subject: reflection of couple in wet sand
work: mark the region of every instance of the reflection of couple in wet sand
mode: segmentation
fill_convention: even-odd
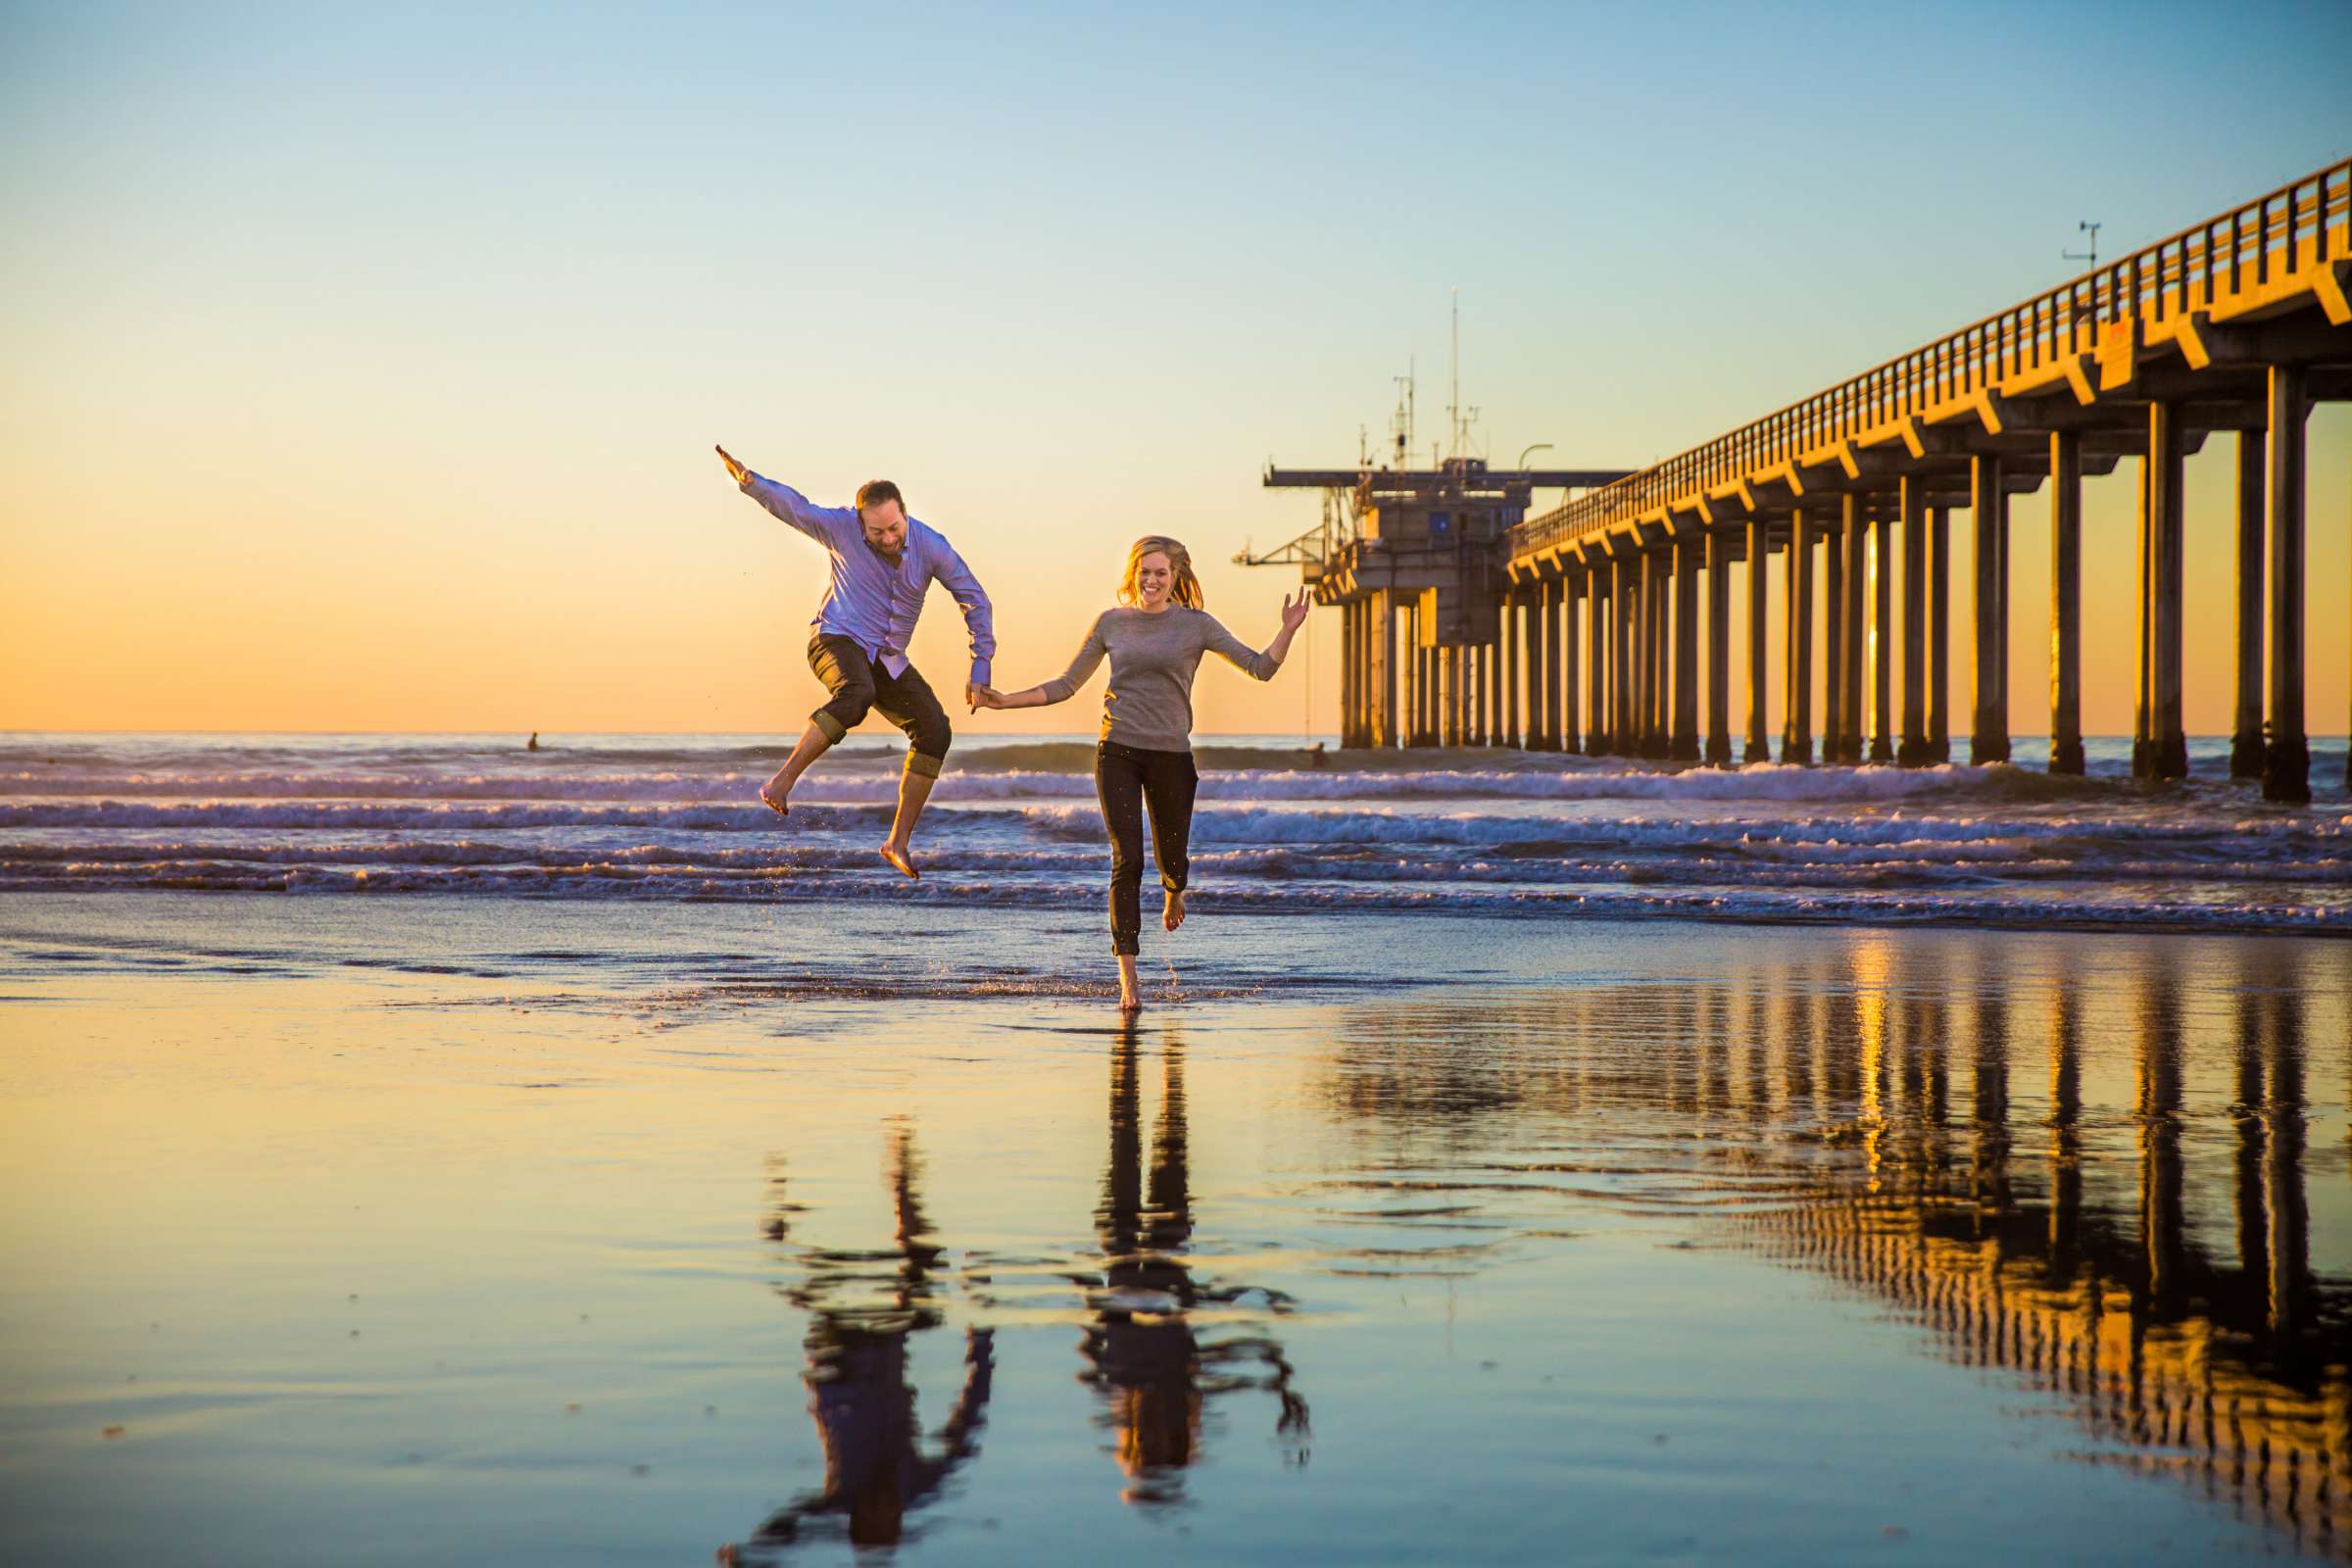
[[[1101,612],[1065,672],[1041,684],[1005,694],[990,685],[995,640],[991,600],[945,537],[906,514],[899,487],[881,479],[861,486],[852,509],[817,507],[791,487],[753,472],[720,448],[717,453],[742,491],[827,550],[831,575],[808,654],[811,666],[831,695],[760,796],[778,815],[789,815],[791,792],[807,768],[874,710],[906,732],[909,748],[882,858],[908,878],[918,877],[910,841],[953,738],[948,715],[906,652],[930,583],[936,579],[963,609],[972,657],[963,698],[976,710],[1043,707],[1071,699],[1106,659],[1110,668],[1096,764],[1098,792],[1112,850],[1110,923],[1125,1010],[1140,1005],[1134,966],[1139,945],[1143,814],[1148,807],[1163,894],[1163,926],[1172,932],[1185,920],[1191,816],[1198,778],[1191,752],[1192,687],[1202,655],[1213,652],[1261,681],[1273,678],[1310,606],[1305,592],[1284,602],[1281,628],[1263,652],[1250,650],[1205,612],[1201,588],[1185,546],[1165,536],[1148,535],[1132,545],[1114,606]]]
[[[1309,1416],[1279,1341],[1255,1334],[1202,1336],[1187,1316],[1202,1303],[1233,1302],[1252,1290],[1199,1280],[1181,1251],[1193,1232],[1181,1044],[1165,1048],[1162,1102],[1146,1188],[1136,1041],[1124,1031],[1111,1060],[1108,1157],[1097,1216],[1101,1268],[1072,1278],[1086,1291],[1092,1315],[1083,1333],[1081,1380],[1103,1395],[1127,1502],[1155,1505],[1182,1500],[1181,1472],[1199,1459],[1204,1399],[1241,1389],[1271,1392],[1280,1402],[1275,1431],[1303,1464]],[[922,1207],[919,1164],[908,1128],[891,1132],[886,1174],[896,1211],[896,1240],[890,1251],[814,1253],[808,1281],[791,1298],[811,1311],[805,1377],[826,1460],[822,1488],[773,1514],[746,1542],[719,1549],[721,1563],[758,1563],[799,1542],[839,1532],[857,1546],[890,1545],[906,1539],[907,1513],[941,1494],[951,1476],[975,1454],[995,1372],[992,1330],[966,1329],[962,1384],[946,1422],[925,1452],[908,1375],[908,1336],[943,1323],[933,1277],[942,1255]],[[881,1284],[880,1300],[843,1301],[841,1296],[860,1283]],[[1279,1293],[1256,1291],[1277,1313],[1290,1304]]]
[[[817,1253],[808,1283],[791,1297],[813,1313],[806,1344],[810,1406],[825,1451],[826,1473],[822,1489],[770,1516],[745,1544],[723,1546],[717,1556],[722,1563],[746,1562],[808,1537],[811,1526],[837,1526],[856,1546],[891,1545],[903,1539],[906,1512],[936,1495],[956,1469],[975,1453],[994,1374],[992,1330],[966,1329],[963,1385],[936,1442],[936,1453],[924,1452],[908,1372],[908,1335],[943,1323],[932,1279],[942,1250],[931,1241],[919,1192],[919,1167],[907,1129],[893,1128],[887,1169],[897,1222],[895,1246],[888,1253]],[[837,1294],[875,1279],[864,1267],[890,1264],[882,1301],[838,1302]],[[780,1238],[785,1225],[779,1216],[768,1233]]]
[[[1198,1455],[1203,1396],[1241,1389],[1270,1390],[1281,1403],[1276,1430],[1301,1464],[1309,1432],[1307,1405],[1291,1388],[1293,1371],[1278,1341],[1264,1335],[1226,1335],[1204,1342],[1186,1316],[1204,1303],[1230,1303],[1253,1292],[1278,1313],[1289,1309],[1289,1298],[1276,1292],[1211,1284],[1198,1279],[1182,1251],[1192,1237],[1188,1126],[1181,1045],[1172,1039],[1164,1049],[1162,1097],[1147,1184],[1143,1169],[1138,1054],[1133,1036],[1124,1034],[1114,1052],[1110,1091],[1110,1146],[1097,1220],[1102,1257],[1100,1276],[1080,1279],[1096,1311],[1081,1348],[1090,1364],[1081,1377],[1105,1396],[1129,1502],[1180,1501],[1181,1472]]]

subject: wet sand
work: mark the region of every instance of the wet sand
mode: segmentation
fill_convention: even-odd
[[[914,1561],[1021,1562],[1134,1552],[1197,1561],[2092,1560],[2340,1553],[2352,1528],[2351,944],[2303,940],[1366,916],[1332,922],[1204,913],[1146,959],[1155,1005],[1119,1028],[1093,913],[145,895],[23,898],[0,909],[1,1555],[407,1563],[525,1551],[584,1562],[850,1560],[860,1544]]]

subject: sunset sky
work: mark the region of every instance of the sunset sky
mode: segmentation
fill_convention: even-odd
[[[1541,441],[1556,463],[1630,466],[1664,457],[2063,279],[2088,218],[2113,256],[2352,152],[2352,6],[2243,6],[1184,8],[1148,20],[1090,10],[676,8],[0,5],[0,728],[797,731],[821,694],[803,654],[823,561],[727,483],[710,444],[831,503],[885,475],[961,550],[997,600],[1002,685],[1054,674],[1111,592],[1129,539],[1164,530],[1192,545],[1217,614],[1261,645],[1296,575],[1225,564],[1315,522],[1315,497],[1260,489],[1262,466],[1352,464],[1360,424],[1379,434],[1409,358],[1419,365],[1422,446],[1444,435],[1448,288],[1460,287],[1463,395],[1497,465]],[[2352,408],[2313,419],[2310,726],[2344,733],[2352,607]],[[2230,441],[2190,461],[2188,727],[2229,728]],[[2129,730],[2132,484],[2127,470],[2088,486],[2086,729]],[[1332,729],[1338,626],[1323,614],[1300,664],[1268,688],[1210,670],[1198,687],[1203,731]],[[2016,726],[2044,727],[2046,503],[2017,502]],[[962,626],[935,594],[913,652],[943,691],[959,679]],[[956,719],[966,732],[1092,728],[1093,697],[1056,710]]]

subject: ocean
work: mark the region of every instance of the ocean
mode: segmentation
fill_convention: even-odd
[[[2092,740],[2088,777],[2057,780],[2031,766],[1707,769],[1490,750],[1313,754],[1283,737],[1204,738],[1193,874],[1199,909],[1284,913],[1438,911],[1544,917],[1622,916],[2338,934],[2352,931],[2352,813],[2340,738],[2314,743],[2312,806],[2280,808],[2226,775],[2227,741],[2191,742],[2192,779],[2154,787],[2131,779],[2127,741]],[[785,824],[753,798],[790,737],[550,735],[531,753],[516,736],[18,734],[0,738],[0,894],[107,889],[529,896],[607,900],[882,902],[1091,908],[1101,901],[1106,856],[1093,795],[1091,743],[1064,737],[962,739],[917,838],[924,880],[911,886],[880,869],[874,852],[892,812],[900,748],[862,735],[835,750],[804,781]]]

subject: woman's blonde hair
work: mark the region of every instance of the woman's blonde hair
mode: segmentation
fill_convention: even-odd
[[[1157,553],[1167,556],[1173,572],[1169,598],[1173,603],[1193,609],[1204,609],[1204,595],[1186,547],[1172,537],[1148,535],[1137,540],[1131,548],[1117,597],[1121,604],[1132,607],[1141,604],[1138,578],[1141,563],[1147,555]]]

